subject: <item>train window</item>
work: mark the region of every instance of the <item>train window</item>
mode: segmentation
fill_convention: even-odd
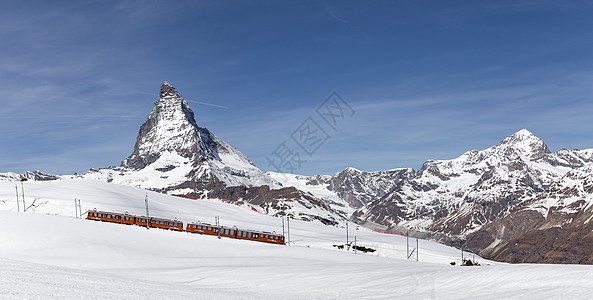
[[[254,233],[253,238],[258,238],[259,236],[259,234],[255,234]]]
[[[234,230],[230,230],[230,234],[233,235],[234,235]]]

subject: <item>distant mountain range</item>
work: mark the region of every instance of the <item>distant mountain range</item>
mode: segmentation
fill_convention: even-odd
[[[419,171],[408,168],[369,172],[348,168],[332,176],[327,175],[305,176],[261,171],[243,154],[205,128],[199,127],[187,102],[170,83],[164,82],[152,111],[140,129],[132,154],[117,167],[104,168],[73,176],[55,176],[36,171],[23,174],[0,173],[0,180],[51,180],[73,178],[95,179],[193,198],[214,198],[232,202],[244,202],[263,213],[336,225],[345,220],[380,229],[395,229],[433,238],[497,260],[517,262],[593,263],[593,205],[593,150],[562,150],[552,153],[543,141],[524,128],[495,145],[482,151],[471,150],[452,160],[428,160]]]

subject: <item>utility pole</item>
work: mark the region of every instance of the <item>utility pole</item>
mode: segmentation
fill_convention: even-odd
[[[464,260],[464,255],[463,248],[461,248],[461,256],[462,260],[461,263],[463,266]]]
[[[78,199],[74,198],[75,212],[75,218],[78,218],[78,209],[77,200]]]
[[[347,250],[351,249],[350,248],[349,242],[348,229],[348,221],[346,221],[346,235],[347,241],[346,239]]]
[[[418,263],[419,259],[419,245],[418,238],[416,238],[416,260]]]
[[[220,225],[219,216],[216,216],[215,218],[217,229],[218,227],[218,237],[220,240],[221,236],[221,231],[222,229]]]
[[[282,218],[282,235],[285,236],[284,220],[284,219],[282,216],[281,220]]]
[[[23,204],[24,212],[26,212],[25,196],[24,187],[23,181],[22,183],[21,181],[22,188],[22,192]]]
[[[287,215],[287,230],[288,244],[290,247],[290,231],[289,218]]]
[[[355,253],[356,253],[356,249],[358,248],[356,248],[357,242],[357,238],[355,234],[354,248],[353,246],[353,248]]]
[[[20,203],[18,195],[18,185],[15,184],[16,195],[17,207],[17,211],[20,212],[20,205],[19,205]]]
[[[78,204],[79,214],[79,218],[82,218],[82,211],[80,199],[78,199]]]
[[[149,212],[148,203],[148,199],[147,192],[145,198],[146,215],[146,226],[148,230],[149,228]]]
[[[406,233],[406,258],[409,259],[409,238],[407,230]]]

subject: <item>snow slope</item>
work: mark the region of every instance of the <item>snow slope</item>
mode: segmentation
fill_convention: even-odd
[[[281,230],[281,219],[260,214],[244,207],[212,201],[189,200],[99,181],[81,179],[24,183],[26,204],[31,206],[26,213],[16,211],[15,182],[0,182],[0,297],[25,298],[77,298],[230,299],[304,299],[366,298],[379,299],[456,298],[588,298],[593,272],[592,266],[516,265],[495,264],[476,258],[487,266],[479,267],[449,266],[450,261],[460,261],[459,250],[427,241],[420,241],[420,262],[405,260],[405,237],[380,234],[363,229],[350,228],[350,237],[357,236],[358,244],[378,248],[377,254],[351,253],[331,247],[345,241],[345,228],[325,226],[315,223],[290,220],[292,246],[282,246],[199,235],[92,221],[74,218],[74,198],[80,198],[84,210],[95,208],[111,211],[127,211],[134,214],[144,214],[144,197],[148,193],[151,215],[179,219],[187,223],[195,220],[213,221],[215,216],[220,216],[221,224],[261,230]]]

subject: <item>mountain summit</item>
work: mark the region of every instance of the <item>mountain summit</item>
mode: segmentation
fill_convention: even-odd
[[[546,144],[539,138],[526,129],[523,129],[506,138],[493,148],[502,148],[508,151],[510,149],[514,150],[515,153],[523,157],[530,159],[537,159],[542,157],[543,155],[551,153]]]
[[[164,82],[160,89],[159,98],[154,104],[154,108],[140,128],[132,154],[121,163],[121,167],[133,170],[148,177],[156,177],[163,181],[168,182],[167,189],[182,189],[189,186],[187,182],[200,183],[196,187],[203,188],[207,185],[220,181],[227,187],[232,186],[258,186],[263,185],[276,186],[276,182],[264,174],[248,159],[238,150],[217,137],[207,129],[198,126],[195,120],[193,111],[180,93],[169,82]]]

